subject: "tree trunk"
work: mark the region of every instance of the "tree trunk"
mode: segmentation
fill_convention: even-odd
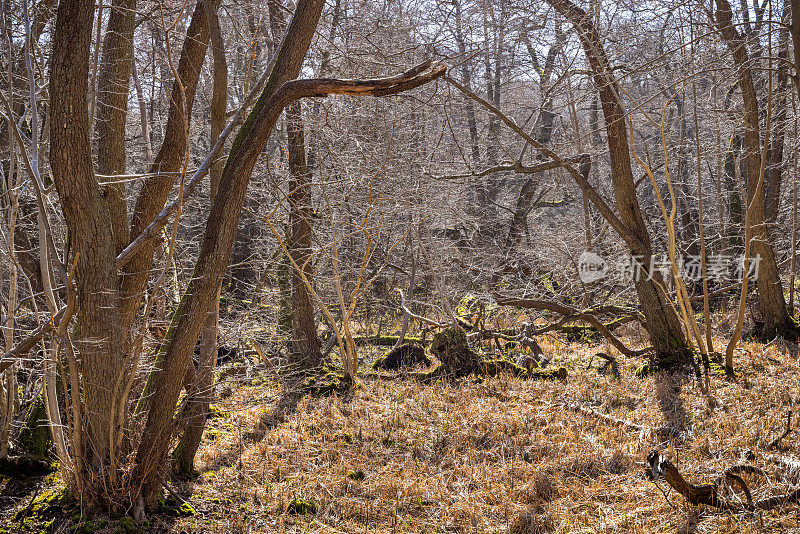
[[[220,188],[212,204],[200,253],[193,276],[158,355],[156,369],[148,378],[146,389],[147,418],[136,457],[134,484],[139,488],[143,505],[149,509],[154,507],[163,481],[162,466],[170,445],[173,428],[173,415],[191,354],[206,321],[206,314],[212,307],[218,291],[218,283],[225,271],[235,238],[239,216],[252,170],[283,109],[264,105],[284,82],[293,79],[298,75],[324,5],[324,0],[300,0],[277,54],[276,60],[261,96],[235,138],[222,177]]]
[[[794,331],[794,323],[788,313],[783,293],[779,270],[766,226],[764,180],[766,176],[762,175],[761,146],[759,127],[759,106],[751,70],[746,66],[750,64],[750,59],[745,42],[733,25],[731,6],[727,0],[717,0],[715,23],[723,39],[727,44],[737,67],[738,84],[742,94],[744,109],[744,166],[748,206],[752,211],[750,218],[752,234],[751,254],[758,266],[757,286],[758,290],[757,308],[762,322],[759,326],[759,334],[765,337],[772,337],[777,334],[787,334]]]
[[[321,355],[315,316],[315,305],[305,282],[313,284],[312,243],[313,229],[312,225],[311,190],[311,178],[306,169],[305,149],[301,103],[297,100],[286,109],[287,138],[289,171],[289,215],[290,239],[289,248],[293,261],[302,271],[292,268],[291,299],[292,321],[292,338],[289,345],[293,365],[297,366],[299,372],[304,373],[321,365]]]
[[[102,50],[102,58],[98,81],[97,120],[96,124],[97,142],[97,168],[99,174],[108,175],[124,174],[126,167],[126,152],[125,141],[128,98],[132,66],[135,10],[137,0],[113,0]],[[115,182],[111,178],[104,188],[104,194],[110,212],[116,252],[120,253],[129,242],[130,236],[127,212],[126,186],[124,182]]]
[[[629,245],[631,255],[644,266],[642,276],[635,277],[634,284],[645,319],[649,336],[658,362],[665,363],[684,358],[687,354],[687,343],[678,317],[664,289],[664,281],[658,272],[647,273],[652,257],[651,240],[640,209],[632,170],[625,115],[618,87],[613,77],[600,36],[587,13],[568,0],[547,0],[550,4],[576,28],[593,75],[595,85],[598,91],[605,120],[611,167],[612,183],[619,218],[628,235],[623,237]]]
[[[114,502],[109,492],[115,492],[120,484],[114,449],[122,430],[117,414],[124,408],[121,396],[122,383],[129,363],[121,350],[119,322],[116,259],[110,212],[94,175],[91,151],[88,106],[89,55],[94,11],[94,0],[62,0],[58,7],[53,38],[50,78],[51,110],[50,143],[50,166],[68,229],[71,246],[71,256],[77,258],[75,273],[77,285],[78,313],[78,326],[75,345],[80,353],[80,369],[83,389],[80,404],[85,414],[85,426],[80,433],[86,472],[76,474],[84,480],[84,496],[92,505]]]
[[[216,298],[205,324],[198,344],[200,355],[194,384],[189,392],[191,398],[186,405],[186,426],[174,454],[177,470],[186,475],[193,473],[195,455],[200,445],[207,418],[210,403],[214,396],[214,368],[216,368],[220,293],[218,288]],[[228,77],[225,47],[216,11],[207,5],[207,13],[213,57],[213,83],[211,109],[211,130],[210,141],[213,146],[225,126],[226,122]],[[213,203],[219,188],[223,167],[221,161],[216,161],[210,170],[210,198]]]

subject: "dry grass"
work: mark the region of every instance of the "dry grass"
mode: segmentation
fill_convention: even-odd
[[[644,458],[652,448],[662,448],[692,482],[712,481],[719,472],[748,456],[771,475],[769,481],[750,480],[754,498],[784,492],[798,482],[774,457],[800,458],[797,435],[790,435],[777,451],[765,451],[764,446],[784,430],[786,414],[800,386],[795,349],[778,342],[768,347],[748,343],[736,358],[743,371],[735,381],[713,376],[707,394],[692,377],[657,376],[639,381],[632,372],[641,362],[620,360],[620,377],[602,376],[586,365],[593,353],[605,347],[563,343],[549,339],[543,343],[546,354],[556,355],[552,364],[570,368],[567,383],[523,381],[509,377],[443,382],[425,387],[409,380],[364,379],[349,397],[305,398],[294,413],[258,441],[249,434],[277,397],[277,386],[269,376],[258,386],[233,387],[234,394],[221,405],[228,414],[212,420],[199,456],[202,475],[193,484],[191,502],[200,514],[171,524],[171,529],[216,532],[730,532],[787,532],[799,527],[796,505],[771,513],[733,515],[687,505],[681,497],[644,479]],[[575,403],[647,427],[635,433],[591,415],[571,411],[568,406]],[[286,513],[293,498],[313,502],[317,513],[301,515]]]

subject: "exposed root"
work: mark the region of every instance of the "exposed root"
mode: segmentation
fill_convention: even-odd
[[[792,429],[792,411],[790,410],[787,415],[787,419],[786,428],[782,435],[781,435],[771,442],[765,449],[769,450],[777,448],[781,441],[788,436]]]

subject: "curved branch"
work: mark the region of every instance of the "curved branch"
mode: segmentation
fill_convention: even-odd
[[[617,216],[614,211],[600,194],[579,171],[570,163],[569,159],[563,158],[545,146],[538,142],[495,106],[466,88],[450,76],[445,76],[446,80],[464,94],[481,105],[495,115],[505,124],[528,143],[548,157],[569,173],[586,196],[597,208],[604,217],[633,250],[645,250],[644,245],[623,223]],[[581,158],[590,158],[585,153]]]
[[[638,350],[633,350],[626,347],[608,328],[600,319],[590,313],[582,311],[576,308],[551,301],[513,297],[495,294],[494,297],[498,305],[502,305],[533,309],[538,309],[548,311],[570,317],[573,320],[582,320],[588,322],[622,354],[629,357],[639,357],[651,351],[650,347]]]

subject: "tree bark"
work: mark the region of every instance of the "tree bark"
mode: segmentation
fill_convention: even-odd
[[[200,354],[195,381],[190,391],[191,398],[186,405],[185,428],[174,454],[178,471],[184,474],[191,474],[194,469],[194,459],[201,442],[210,404],[214,396],[214,368],[216,368],[220,288],[218,287],[216,297],[203,329],[198,346]],[[222,35],[216,10],[207,5],[207,12],[213,59],[213,81],[211,111],[211,144],[213,145],[223,130],[226,123],[228,75],[224,41]],[[210,198],[213,203],[219,189],[223,168],[221,161],[216,161],[210,169]]]
[[[289,216],[290,238],[289,248],[293,261],[302,271],[292,268],[291,302],[292,318],[292,337],[289,351],[293,358],[292,362],[302,374],[320,366],[322,358],[315,317],[315,304],[305,282],[313,283],[312,244],[313,228],[312,223],[313,217],[311,205],[311,176],[307,173],[301,102],[297,100],[286,108],[287,137],[289,172]]]
[[[62,0],[58,7],[53,38],[50,78],[51,110],[50,143],[50,164],[69,234],[72,256],[77,258],[75,273],[79,305],[76,347],[80,353],[80,369],[83,389],[80,401],[86,425],[80,432],[85,458],[84,463],[87,473],[77,473],[84,477],[85,497],[93,504],[110,502],[108,494],[118,488],[117,474],[112,457],[121,429],[115,416],[121,396],[121,386],[128,362],[121,350],[119,323],[116,258],[110,213],[93,172],[88,105],[89,56],[94,10],[94,0]]]
[[[125,143],[127,107],[132,67],[134,26],[136,0],[114,0],[110,9],[110,14],[102,50],[102,57],[98,82],[97,119],[96,123],[97,145],[97,169],[99,174],[108,175],[124,174],[126,167],[126,148]],[[126,187],[124,182],[114,183],[112,178],[109,183],[104,185],[104,194],[110,212],[116,252],[119,253],[129,242],[130,234],[128,221]]]
[[[748,66],[750,59],[744,40],[734,26],[731,8],[727,0],[717,0],[715,23],[731,53],[737,70],[738,83],[742,96],[744,108],[744,166],[748,209],[752,210],[750,221],[752,232],[751,255],[758,259],[758,276],[756,281],[758,291],[757,308],[763,322],[758,329],[760,334],[765,337],[772,337],[777,334],[787,334],[794,330],[794,323],[788,314],[778,267],[773,249],[770,243],[766,224],[765,203],[766,198],[762,182],[767,176],[763,176],[759,119],[759,104],[751,70]]]
[[[238,224],[239,214],[253,167],[283,108],[265,105],[282,84],[298,75],[315,30],[325,0],[299,0],[296,10],[278,51],[272,71],[259,99],[234,140],[222,177],[220,188],[213,202],[206,227],[205,236],[193,276],[158,355],[156,368],[148,379],[147,418],[135,462],[134,480],[140,489],[142,501],[147,509],[156,505],[163,478],[161,467],[168,452],[173,430],[173,413],[191,355],[216,296],[219,282],[227,266]]]

